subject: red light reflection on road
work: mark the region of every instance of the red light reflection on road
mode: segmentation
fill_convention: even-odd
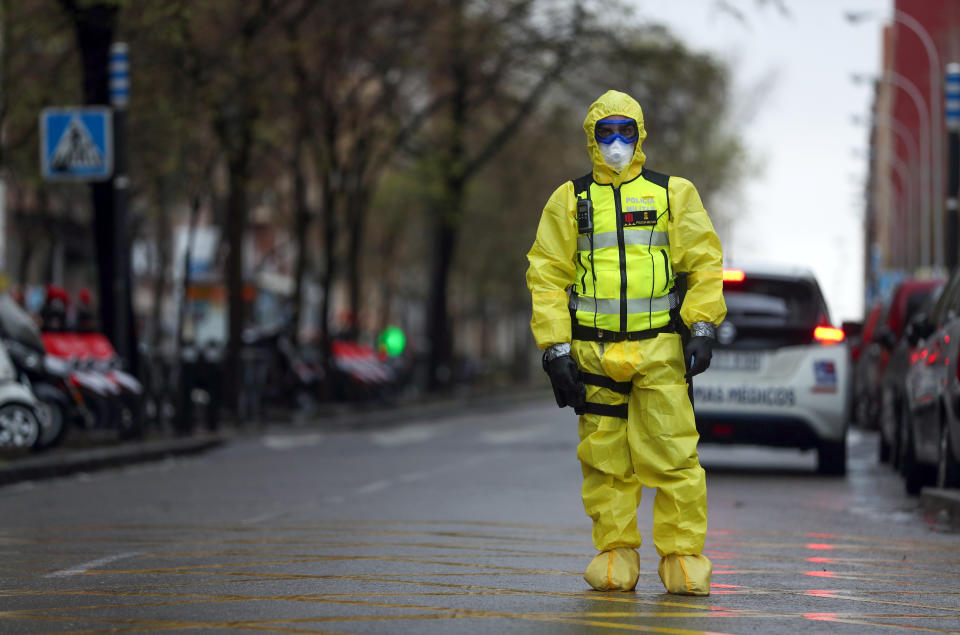
[[[711,560],[722,560],[733,559],[742,555],[741,553],[737,552],[716,551],[712,550],[705,550],[704,554],[708,554]]]
[[[819,543],[810,543],[806,545],[806,548],[816,550],[832,550],[835,548],[833,544]]]
[[[805,591],[805,595],[808,595],[813,597],[828,598],[834,598],[835,596],[833,591],[827,590],[809,590]]]
[[[836,621],[836,613],[806,613],[802,615],[808,619],[816,621],[827,621],[832,622]]]
[[[810,557],[805,560],[812,563],[828,563],[833,564],[837,562],[834,558],[822,557]]]
[[[836,578],[836,572],[830,571],[805,571],[804,575],[816,577],[832,578]]]

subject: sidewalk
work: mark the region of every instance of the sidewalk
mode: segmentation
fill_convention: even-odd
[[[259,435],[279,429],[290,430],[319,429],[331,431],[368,430],[413,421],[428,421],[445,418],[466,412],[496,412],[525,401],[542,402],[553,399],[552,392],[542,389],[527,389],[493,395],[487,394],[444,398],[393,405],[334,404],[324,408],[310,417],[299,421],[267,422],[261,424],[225,425],[216,433],[198,432],[190,437],[164,437],[99,445],[64,446],[42,453],[0,458],[0,487],[22,481],[45,479],[179,456],[201,453],[229,442],[233,439]]]
[[[926,509],[937,516],[939,520],[949,524],[952,529],[960,531],[960,489],[950,489],[924,488],[921,492],[921,501]]]
[[[133,441],[98,447],[59,448],[43,454],[36,454],[0,462],[0,486],[22,481],[43,479],[161,459],[171,456],[195,454],[218,446],[224,441],[220,436],[195,437]]]

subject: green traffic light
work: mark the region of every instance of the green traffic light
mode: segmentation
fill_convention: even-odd
[[[394,326],[387,326],[378,338],[378,347],[381,351],[385,351],[387,355],[393,357],[402,354],[406,345],[406,336],[401,328]]]

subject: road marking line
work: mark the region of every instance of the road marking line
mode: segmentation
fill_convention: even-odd
[[[552,423],[543,424],[513,429],[486,431],[481,436],[481,440],[486,443],[495,444],[506,444],[520,442],[530,441],[548,431],[553,427]]]
[[[386,479],[375,481],[360,487],[355,490],[355,494],[363,494],[376,492],[385,489],[391,485],[391,481]]]
[[[263,438],[263,445],[269,449],[281,451],[290,450],[318,445],[324,440],[325,436],[319,433],[307,433],[309,434],[291,435],[268,435]]]
[[[126,552],[108,556],[83,563],[70,568],[56,571],[44,576],[44,578],[55,578],[66,577],[86,573],[88,570],[97,568],[110,563],[142,554],[144,552]]]
[[[423,442],[427,441],[436,436],[437,430],[439,424],[427,424],[422,423],[403,426],[397,428],[370,433],[369,438],[375,444],[384,447],[390,447],[412,443]]]

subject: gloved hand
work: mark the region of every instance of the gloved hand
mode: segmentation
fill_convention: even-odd
[[[580,379],[580,374],[576,363],[569,354],[569,344],[564,345],[554,345],[546,350],[543,357],[543,367],[550,378],[557,403],[559,407],[571,406],[576,410],[582,409],[586,403],[585,386]]]
[[[687,369],[685,376],[687,380],[694,376],[703,372],[708,369],[712,356],[713,338],[705,336],[693,336],[686,345],[684,349],[685,362]]]

